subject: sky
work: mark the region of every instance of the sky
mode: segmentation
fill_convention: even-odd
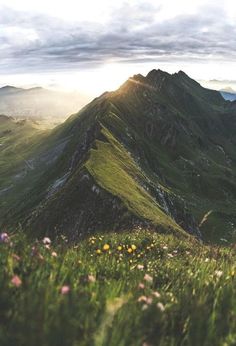
[[[70,90],[75,90],[88,95],[96,96],[103,91],[115,89],[129,77],[137,73],[147,74],[152,68],[159,68],[172,73],[183,70],[193,78],[203,83],[217,87],[224,86],[236,87],[236,4],[234,0],[215,1],[205,0],[131,0],[127,1],[99,0],[0,0],[0,86],[8,84],[25,87],[40,86]]]

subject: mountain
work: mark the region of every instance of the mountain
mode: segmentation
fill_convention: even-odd
[[[61,92],[52,90],[48,90],[40,87],[36,87],[28,89],[18,88],[11,86],[5,86],[0,89],[0,114],[4,114],[8,116],[12,116],[20,118],[43,119],[51,119],[52,121],[65,120],[71,113],[75,112],[87,103],[89,99],[84,95],[78,93],[68,92]]]
[[[17,189],[17,183],[28,174],[28,171],[32,168],[30,163],[27,159],[30,152],[36,148],[36,143],[40,140],[40,147],[41,145],[41,141],[48,131],[42,129],[40,124],[35,121],[29,119],[27,120],[18,120],[5,115],[0,115],[0,209],[4,207],[6,203],[5,199],[5,195],[10,193],[16,184],[16,191]],[[11,195],[10,196],[10,204],[15,200],[20,200],[17,192]]]
[[[185,237],[191,234],[197,237],[218,242],[222,239],[232,241],[235,235],[236,213],[236,141],[235,137],[236,125],[236,103],[226,102],[219,92],[205,88],[181,71],[172,75],[160,70],[151,70],[146,77],[139,74],[128,79],[117,91],[104,93],[45,136],[37,146],[28,153],[27,159],[33,168],[17,181],[9,179],[7,184],[12,184],[13,188],[2,195],[4,199],[1,210],[2,227],[20,223],[24,229],[34,233],[54,235],[64,233],[73,239],[95,231],[124,230],[136,229],[140,225],[144,225],[159,232],[172,233]],[[13,203],[11,197],[17,193],[18,200]]]
[[[221,95],[223,96],[225,100],[234,101],[236,100],[236,92],[230,87],[226,88],[225,88],[221,90],[220,91]]]

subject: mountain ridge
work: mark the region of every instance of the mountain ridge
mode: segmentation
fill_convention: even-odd
[[[171,75],[159,70],[153,70],[146,76],[136,75],[128,79],[117,91],[104,93],[82,109],[79,113],[72,116],[62,125],[55,129],[50,138],[52,152],[61,142],[66,141],[65,146],[58,155],[53,166],[44,167],[33,188],[19,210],[10,211],[4,220],[24,215],[23,225],[30,230],[55,234],[67,231],[72,238],[97,230],[120,230],[135,227],[142,223],[163,232],[175,232],[181,236],[189,234],[206,239],[214,238],[219,239],[223,234],[231,240],[233,228],[228,223],[236,221],[234,211],[236,186],[234,181],[236,157],[234,153],[235,142],[233,135],[235,128],[235,112],[219,93],[202,88],[199,84],[182,72]],[[211,208],[213,211],[205,221],[200,223]],[[227,226],[227,231],[220,230],[222,224]],[[202,234],[209,228],[208,234]],[[226,202],[221,204],[224,197]]]

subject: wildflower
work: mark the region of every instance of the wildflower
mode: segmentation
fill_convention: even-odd
[[[97,280],[96,279],[93,275],[89,274],[91,275],[88,275],[88,281],[92,283],[93,283]]]
[[[163,250],[168,250],[168,247],[167,246],[163,246]]]
[[[153,278],[148,274],[145,274],[144,279],[146,281],[152,283],[153,282]]]
[[[38,252],[37,256],[39,260],[43,261],[44,259],[44,257],[39,253]]]
[[[38,250],[36,246],[32,246],[31,251],[31,256],[36,256],[38,254]]]
[[[155,291],[156,292],[152,292],[153,296],[157,297],[155,298],[160,298],[161,296],[159,292]]]
[[[145,287],[146,286],[142,283],[139,283],[138,288],[140,289],[144,289]]]
[[[147,297],[143,295],[138,298],[138,302],[147,302]]]
[[[57,253],[54,251],[51,253],[52,257],[57,257]]]
[[[206,257],[205,262],[209,262],[209,258],[207,258]]]
[[[95,241],[93,240],[91,240],[91,244],[95,244]]]
[[[109,250],[110,248],[109,244],[104,244],[103,249],[105,251]]]
[[[132,244],[131,247],[131,248],[134,252],[137,248],[136,245]]]
[[[101,254],[101,250],[99,249],[97,249],[96,252],[97,254]]]
[[[50,250],[50,246],[51,245],[47,244],[45,246],[46,249]]]
[[[118,251],[121,251],[122,250],[122,246],[119,245],[117,248]]]
[[[20,261],[20,257],[18,255],[14,254],[12,254],[12,258],[16,261],[18,261],[16,262]]]
[[[157,307],[162,313],[165,309],[164,305],[160,302],[157,303]]]
[[[169,253],[166,255],[170,258],[173,258],[174,257],[173,254]]]
[[[148,307],[147,303],[146,305],[145,303],[142,307],[142,311],[145,311]]]
[[[153,301],[152,297],[148,297],[146,301],[147,304],[150,305],[151,305]]]
[[[132,253],[133,249],[132,251],[132,248],[128,248],[127,252],[128,250],[128,253]]]
[[[50,238],[46,237],[44,237],[43,240],[43,244],[48,245],[46,244],[50,245],[51,243],[51,242]]]
[[[22,283],[22,282],[18,275],[14,275],[12,279],[11,278],[11,283],[16,287],[20,287]]]
[[[144,269],[144,265],[138,264],[137,267],[137,269],[142,270]]]
[[[69,293],[70,291],[70,287],[67,285],[65,285],[61,287],[61,291],[60,291],[62,295],[65,295]]]
[[[3,243],[8,243],[10,239],[8,234],[4,232],[5,233],[0,233],[0,242]]]
[[[220,278],[223,274],[223,271],[217,270],[215,272],[216,276]]]

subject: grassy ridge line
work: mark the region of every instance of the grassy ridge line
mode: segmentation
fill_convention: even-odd
[[[50,244],[40,241],[30,242],[20,233],[13,235],[7,243],[1,243],[0,260],[0,345],[6,345],[101,345],[105,346],[134,345],[205,345],[235,345],[236,341],[236,260],[235,250],[227,248],[209,247],[199,244],[195,239],[189,240],[179,239],[171,235],[162,235],[143,230],[132,233],[98,235],[85,240],[78,245],[68,245],[65,236]]]
[[[144,180],[144,176],[130,155],[125,149],[112,135],[105,127],[102,130],[103,135],[107,138],[108,143],[96,140],[96,149],[91,149],[89,159],[85,165],[89,172],[95,179],[100,186],[114,195],[119,197],[127,207],[130,210],[137,216],[150,221],[166,231],[172,231],[185,237],[189,237],[176,222],[163,212],[158,204],[150,194],[139,184],[139,180]]]

